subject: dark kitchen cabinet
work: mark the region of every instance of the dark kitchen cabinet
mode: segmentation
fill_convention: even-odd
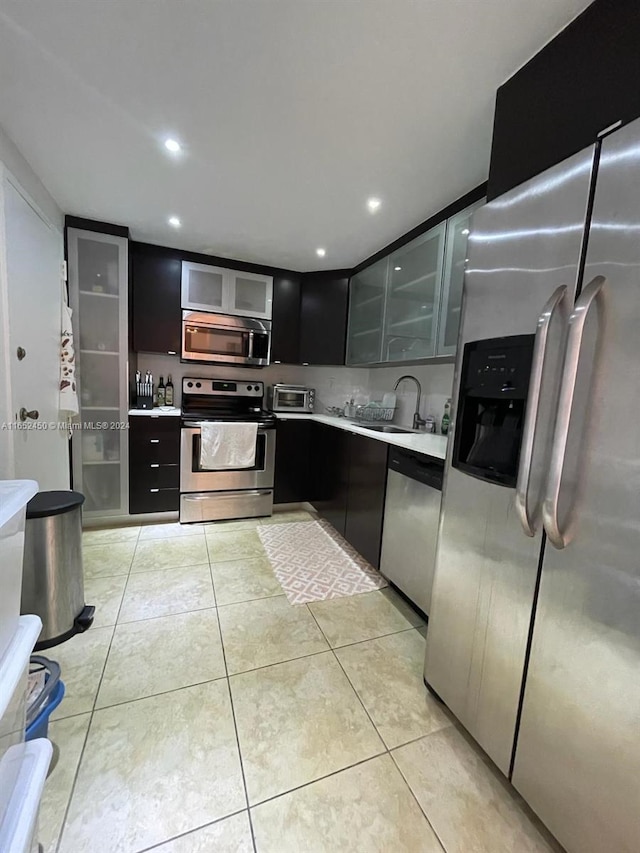
[[[636,0],[595,0],[525,65],[500,87],[497,92],[487,197],[491,200],[595,142],[601,132],[617,122],[626,123],[640,116],[640,50],[640,6]]]
[[[175,511],[179,509],[180,420],[176,417],[145,415],[129,417],[129,514]]]
[[[307,273],[302,278],[300,324],[300,351],[299,356],[301,364],[327,365],[331,364],[344,365],[345,359],[349,282],[348,272],[344,271],[328,273]]]
[[[130,247],[132,300],[133,320],[132,324],[133,338],[133,349],[137,352],[172,354],[179,354],[181,350],[181,259],[175,251],[145,244],[138,244],[131,242]]]
[[[283,419],[279,418],[277,424],[274,493],[274,504],[305,502],[309,499],[311,485],[310,480],[310,465],[311,429],[313,425],[311,421],[298,419]]]
[[[311,445],[312,449],[310,481],[312,485],[310,500],[320,515],[332,524],[358,552],[378,569],[381,545],[387,472],[388,444],[381,441],[350,433],[339,428],[312,422]]]
[[[273,282],[271,359],[271,363],[278,363],[299,364],[300,350],[301,276],[296,273],[274,275]]]
[[[349,479],[349,433],[341,429],[311,421],[311,491],[309,499],[320,515],[328,521],[341,535],[345,533]]]
[[[349,477],[346,521],[344,535],[348,542],[375,568],[379,567],[387,473],[388,444],[384,442],[354,434],[349,434]]]

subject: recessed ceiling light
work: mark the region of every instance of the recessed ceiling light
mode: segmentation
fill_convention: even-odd
[[[467,235],[470,233],[470,229],[466,228],[461,231],[462,236],[463,235]]]
[[[165,147],[169,152],[173,153],[177,153],[181,151],[181,147],[180,143],[176,140],[172,138],[167,138],[164,143]]]
[[[380,208],[381,204],[381,199],[374,197],[367,199],[367,207],[370,213],[375,213]]]
[[[168,222],[171,226],[175,228],[179,228],[181,226],[181,222],[179,218],[175,216],[171,216],[168,220]]]
[[[320,257],[325,257],[326,253],[326,250],[323,248],[317,248],[316,251],[317,256]]]
[[[395,266],[394,269],[396,271],[401,271],[402,267],[400,266]]]

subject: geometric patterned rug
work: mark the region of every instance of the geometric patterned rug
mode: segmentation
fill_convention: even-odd
[[[354,595],[386,587],[388,582],[324,519],[310,521],[257,526],[257,530],[275,574],[291,604],[301,604],[306,602]]]

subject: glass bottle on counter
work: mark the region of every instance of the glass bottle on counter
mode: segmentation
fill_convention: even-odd
[[[451,401],[450,397],[446,402],[444,408],[444,412],[441,423],[441,431],[442,435],[447,435],[449,431],[450,423]]]
[[[165,402],[166,406],[174,406],[174,388],[171,376],[169,373],[165,389]]]
[[[157,392],[157,402],[159,408],[165,405],[165,388],[164,381],[162,376],[160,376]]]

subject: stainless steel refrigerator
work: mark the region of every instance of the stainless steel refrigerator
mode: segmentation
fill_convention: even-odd
[[[454,387],[452,435],[446,465],[437,560],[427,641],[424,681],[441,697],[569,853],[637,853],[640,840],[640,120],[615,131],[591,147],[481,208],[473,220]]]

